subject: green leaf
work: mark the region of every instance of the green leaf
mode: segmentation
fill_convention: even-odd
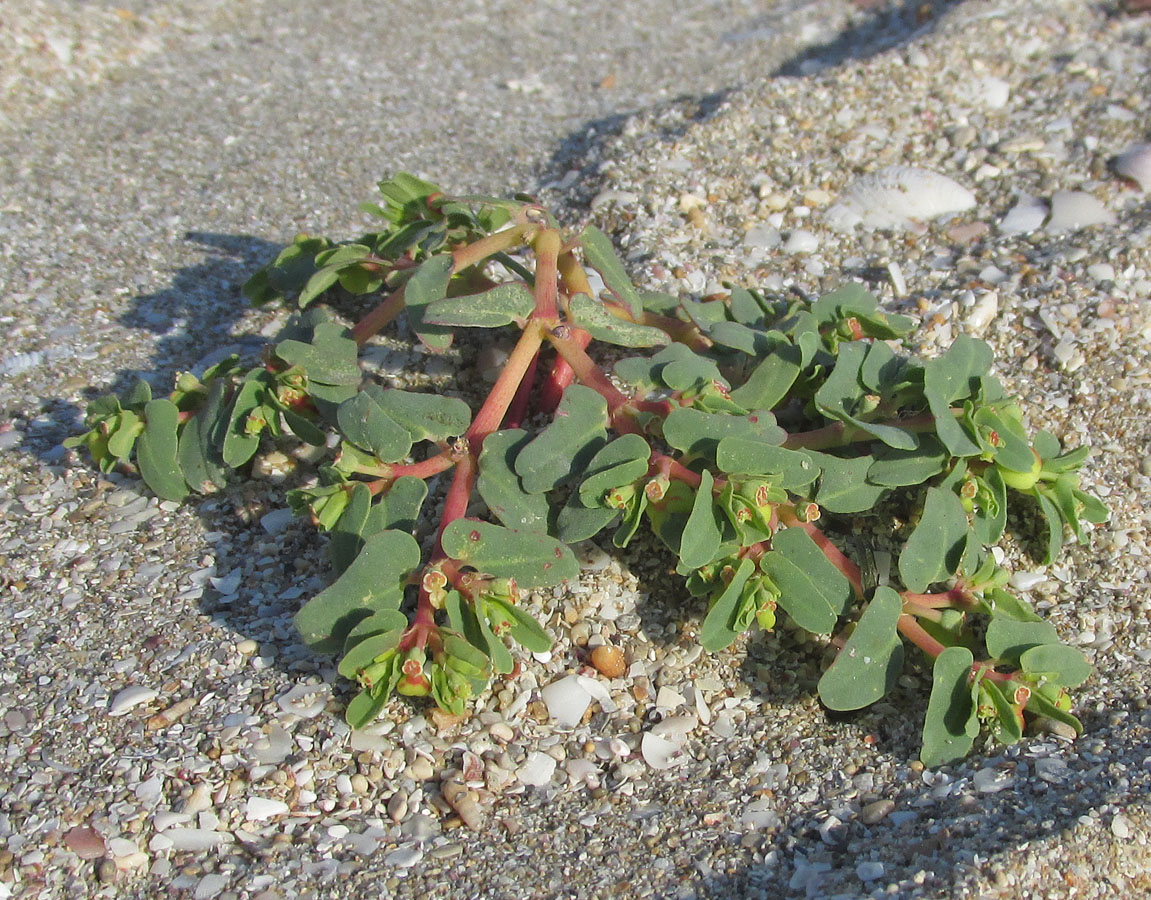
[[[851,583],[828,559],[802,527],[792,527],[776,533],[772,541],[772,549],[761,558],[760,567],[771,578],[781,591],[779,604],[799,626],[813,633],[830,634],[834,628],[838,617],[844,613],[854,598]]]
[[[310,277],[300,292],[297,302],[300,308],[305,308],[335,285],[339,280],[341,266],[335,265],[321,268]]]
[[[223,401],[227,386],[224,380],[216,380],[211,384],[207,398],[203,405],[184,426],[179,438],[178,453],[179,465],[189,486],[198,493],[211,493],[224,487],[227,480],[226,471],[221,452],[222,434],[227,422]]]
[[[687,346],[679,342],[671,344],[650,357],[631,357],[618,361],[614,367],[615,374],[625,382],[650,390],[662,386],[667,386],[662,377],[663,370],[673,362],[685,363],[703,373],[719,375],[718,369],[713,361],[697,355]]]
[[[967,517],[960,500],[953,492],[937,488],[928,488],[923,514],[900,554],[898,566],[901,579],[909,590],[919,593],[924,592],[930,584],[943,580],[956,572],[963,554],[968,528]]]
[[[1039,622],[1043,621],[1028,602],[1000,588],[994,588],[985,592],[984,597],[984,605],[988,613],[997,617],[1001,616],[1023,622]]]
[[[354,681],[359,671],[374,662],[376,658],[396,649],[401,639],[407,624],[405,619],[404,625],[392,631],[366,636],[346,650],[338,666],[339,675]]]
[[[853,513],[871,510],[889,490],[885,487],[868,483],[867,474],[875,460],[869,455],[853,458],[844,458],[822,453],[811,453],[812,458],[823,472],[814,501],[829,512],[838,513]]]
[[[970,751],[978,732],[978,721],[969,680],[974,659],[971,651],[964,647],[950,647],[941,652],[936,658],[933,668],[932,688],[923,733],[923,740],[920,759],[927,766],[945,765],[962,759]]]
[[[1008,505],[1006,486],[998,468],[991,465],[978,478],[981,483],[981,488],[977,497],[978,509],[973,522],[977,537],[983,544],[990,545],[997,543],[1002,536],[1006,526]]]
[[[550,637],[536,619],[516,604],[489,598],[486,602],[497,606],[512,621],[508,633],[514,640],[530,652],[537,653],[543,653],[549,651],[553,645]]]
[[[326,444],[326,434],[314,421],[290,408],[281,409],[284,420],[291,432],[305,442],[318,447]]]
[[[108,437],[108,451],[118,459],[126,461],[130,456],[137,439],[144,430],[144,426],[139,417],[133,410],[125,409],[120,415],[119,422],[115,430]]]
[[[784,336],[777,332],[772,335],[762,330],[752,328],[740,323],[725,320],[713,324],[708,332],[708,337],[718,345],[734,349],[757,359],[761,359],[769,355],[780,341],[789,344]]]
[[[578,487],[578,500],[586,507],[601,507],[606,493],[616,488],[633,483],[648,472],[651,447],[647,440],[636,434],[624,434],[608,443],[599,450],[587,466],[587,475]]]
[[[779,486],[787,490],[798,491],[809,485],[819,476],[821,469],[807,452],[767,445],[763,441],[739,436],[729,436],[721,439],[715,451],[717,463],[721,471],[728,473],[777,476]]]
[[[1029,493],[1035,498],[1038,504],[1038,510],[1043,521],[1044,542],[1041,555],[1038,560],[1043,565],[1050,565],[1058,556],[1063,544],[1064,521],[1057,505],[1049,498],[1041,485],[1037,485]]]
[[[606,426],[608,419],[606,401],[595,390],[574,383],[566,389],[552,422],[517,455],[514,465],[525,489],[532,493],[539,493],[553,489],[575,472],[583,471],[594,456],[607,442]]]
[[[872,312],[878,309],[878,299],[863,285],[857,282],[849,282],[821,296],[811,306],[811,313],[820,324],[831,324],[841,317],[847,315]]]
[[[594,339],[610,344],[632,348],[663,346],[669,343],[670,339],[666,332],[660,329],[619,318],[614,315],[599,302],[584,294],[577,294],[570,299],[569,310],[572,320],[581,328],[589,332]]]
[[[1029,699],[1026,709],[1033,714],[1057,721],[1069,726],[1078,734],[1082,734],[1083,728],[1082,723],[1073,715],[1057,707],[1055,703],[1039,690],[1035,690]]]
[[[527,588],[552,586],[578,577],[579,566],[571,550],[559,541],[537,532],[518,531],[472,519],[459,519],[449,523],[442,533],[441,544],[445,553],[451,558],[462,562],[486,574],[514,579],[519,586]]]
[[[635,319],[641,318],[643,313],[643,304],[639,295],[628,276],[608,237],[595,226],[588,225],[581,234],[581,242],[587,264],[600,274],[605,284],[631,311]]]
[[[555,517],[553,532],[559,539],[569,544],[589,539],[597,534],[613,522],[620,515],[620,510],[604,507],[588,508],[579,501],[578,493],[573,492]]]
[[[420,547],[412,536],[399,531],[389,530],[374,535],[366,540],[363,548],[354,561],[335,582],[311,600],[295,615],[293,622],[305,643],[318,653],[339,652],[348,634],[360,620],[376,611],[399,608],[408,576],[420,564]]]
[[[1031,648],[1046,644],[1060,644],[1058,633],[1048,621],[1031,621],[1023,622],[1006,616],[998,615],[992,617],[987,629],[985,641],[988,653],[992,658],[1001,659],[1013,665],[1018,665],[1022,654]]]
[[[477,490],[491,512],[506,526],[521,530],[546,532],[548,528],[549,505],[544,495],[525,491],[514,469],[514,461],[518,453],[531,440],[531,435],[520,429],[509,429],[494,432],[485,439],[479,461],[479,475],[477,481]]]
[[[1019,655],[1020,669],[1029,676],[1041,676],[1044,683],[1054,684],[1064,687],[1076,687],[1088,679],[1093,672],[1093,668],[1079,649],[1060,643],[1053,643],[1034,646]]]
[[[276,347],[276,356],[290,365],[297,365],[303,368],[310,382],[332,385],[351,386],[358,385],[361,379],[361,372],[357,362],[357,348],[354,340],[347,336],[347,329],[334,323],[324,322],[316,326],[312,341],[307,343],[292,339],[281,341]]]
[[[902,613],[902,600],[897,592],[886,586],[880,586],[876,590],[854,630],[832,664],[819,680],[818,689],[822,703],[830,709],[842,711],[859,709],[877,701],[894,687],[903,666],[903,645],[896,626]]]
[[[353,562],[363,545],[364,530],[368,520],[372,504],[372,492],[365,483],[357,483],[352,488],[349,501],[335,526],[331,529],[328,547],[328,556],[336,572],[341,574]]]
[[[428,493],[427,483],[422,479],[414,476],[403,476],[392,483],[386,494],[373,504],[362,533],[365,538],[388,529],[396,529],[410,534],[414,532],[422,505]]]
[[[406,457],[411,451],[413,438],[408,429],[388,415],[370,391],[361,391],[339,405],[336,416],[337,426],[348,441],[369,452],[385,462],[396,462]]]
[[[860,381],[860,371],[868,351],[868,345],[862,342],[848,342],[840,345],[835,367],[816,393],[814,399],[816,407],[829,418],[845,422],[874,436],[890,447],[903,450],[912,450],[918,446],[918,436],[896,426],[871,423],[854,415],[867,400],[866,390]]]
[[[514,322],[522,327],[534,309],[534,299],[530,290],[521,282],[506,282],[477,294],[439,299],[428,304],[424,310],[423,321],[433,325],[493,328],[508,325]]]
[[[244,464],[255,454],[259,446],[260,438],[258,433],[249,433],[246,428],[248,418],[263,402],[268,389],[264,379],[258,375],[244,381],[237,392],[231,408],[223,439],[222,452],[223,462],[234,469]]]
[[[363,728],[371,724],[375,720],[386,705],[390,696],[391,690],[381,692],[376,695],[367,690],[362,690],[349,703],[345,711],[345,719],[348,725],[354,729]]]
[[[369,637],[397,631],[401,633],[407,629],[409,623],[406,615],[398,609],[390,609],[376,612],[359,621],[346,637],[343,652],[348,653],[350,649]]]
[[[897,357],[889,345],[881,340],[871,343],[860,369],[859,377],[863,385],[873,391],[882,394],[889,390],[900,382],[906,364],[905,360]]]
[[[694,569],[706,565],[714,560],[722,539],[722,528],[720,512],[716,505],[713,493],[714,479],[711,473],[705,469],[701,474],[701,482],[696,492],[691,511],[686,523],[680,543],[679,556],[684,566]]]
[[[426,259],[406,283],[404,290],[405,306],[412,329],[426,346],[433,351],[445,351],[453,341],[450,328],[424,321],[429,305],[446,297],[453,266],[453,258],[450,253]]]
[[[676,407],[666,417],[663,424],[663,436],[669,445],[690,455],[714,460],[717,446],[721,440],[733,436],[756,440],[765,445],[779,445],[787,434],[775,424],[774,416],[768,412],[757,412],[742,416],[720,413],[711,413],[689,407]]]
[[[728,303],[730,312],[735,321],[746,326],[756,327],[762,324],[765,314],[768,310],[761,297],[754,292],[738,286],[725,283],[730,292]]]
[[[985,342],[960,334],[946,353],[924,364],[924,393],[932,413],[936,417],[936,433],[954,456],[972,456],[982,454],[982,449],[972,436],[955,418],[950,405],[955,401],[969,399],[979,388],[979,379],[989,371],[992,357],[990,348]]]
[[[923,483],[943,471],[951,455],[938,439],[930,435],[921,435],[919,447],[909,450],[887,448],[876,455],[875,462],[869,467],[866,477],[869,483],[890,487],[911,486]]]
[[[151,490],[163,499],[180,502],[188,495],[188,489],[177,459],[178,443],[177,434],[179,414],[177,407],[170,401],[163,398],[149,401],[144,412],[146,423],[137,447],[136,458],[142,478]]]
[[[701,627],[699,639],[702,646],[708,651],[716,652],[729,646],[743,629],[737,630],[734,626],[734,620],[740,604],[744,587],[756,568],[751,560],[744,558],[740,562],[730,582],[711,607]]]
[[[760,409],[773,409],[786,397],[800,374],[802,362],[802,351],[779,332],[768,332],[769,346],[763,355],[763,359],[750,374],[742,385],[730,392],[731,399],[745,408]]]
[[[442,441],[465,433],[471,422],[471,410],[462,399],[437,394],[381,388],[377,385],[370,385],[366,390],[385,413],[394,421],[407,429],[413,441]]]

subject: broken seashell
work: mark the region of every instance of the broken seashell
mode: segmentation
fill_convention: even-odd
[[[824,220],[832,229],[849,232],[859,224],[870,230],[882,228],[913,228],[917,223],[970,209],[977,203],[973,193],[949,177],[926,169],[907,166],[891,166],[856,179],[824,213]]]

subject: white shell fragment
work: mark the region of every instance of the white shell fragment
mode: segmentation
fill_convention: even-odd
[[[287,803],[276,799],[263,797],[251,797],[246,801],[245,816],[248,821],[261,821],[288,813],[290,809]]]
[[[551,781],[557,764],[555,759],[543,752],[534,751],[528,755],[523,765],[518,769],[517,774],[518,779],[522,784],[532,786],[542,786],[547,784]]]
[[[1120,175],[1137,183],[1143,192],[1151,192],[1151,143],[1140,143],[1131,146],[1115,160],[1114,169]]]
[[[849,231],[859,224],[870,230],[882,228],[910,228],[921,222],[964,211],[976,205],[976,199],[973,193],[949,177],[921,168],[906,166],[892,166],[862,177],[851,184],[824,214],[825,222],[837,231]]]
[[[1040,228],[1046,218],[1048,211],[1047,205],[1042,201],[1022,193],[1016,205],[1008,212],[999,225],[1000,232],[1005,235],[1027,233],[1032,232]]]
[[[158,691],[142,686],[130,686],[117,693],[110,704],[109,715],[114,716],[120,716],[126,714],[129,710],[138,705],[149,702],[158,696]]]
[[[544,687],[541,691],[541,697],[555,723],[562,727],[574,727],[580,722],[591,701],[592,697],[583,686],[577,676],[570,675]]]
[[[1070,231],[1095,225],[1106,225],[1115,224],[1117,220],[1115,214],[1100,201],[1090,194],[1084,192],[1068,191],[1057,191],[1052,198],[1051,216],[1045,229],[1051,233]]]
[[[313,718],[323,711],[331,695],[331,686],[327,684],[299,684],[284,694],[277,698],[277,704],[284,713],[297,715],[301,718]]]
[[[681,764],[684,760],[684,742],[680,740],[672,740],[649,732],[644,734],[641,740],[641,753],[645,761],[651,768],[659,770],[668,769]]]
[[[964,82],[955,89],[956,98],[965,103],[990,109],[1002,109],[1008,102],[1010,95],[1010,85],[1005,81],[993,75]]]

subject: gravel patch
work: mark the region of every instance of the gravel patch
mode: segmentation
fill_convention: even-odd
[[[1151,223],[1147,193],[1108,164],[1148,135],[1148,22],[1067,0],[970,2],[916,12],[830,2],[762,7],[729,1],[663,20],[635,4],[588,12],[583,24],[566,4],[454,4],[450,16],[397,2],[404,47],[478,48],[383,58],[398,32],[335,4],[321,21],[268,4],[220,5],[186,28],[178,5],[142,9],[162,46],[100,37],[101,77],[67,78],[56,69],[88,59],[84,47],[44,69],[11,50],[0,74],[33,73],[41,87],[83,81],[6,107],[0,127],[0,315],[8,342],[0,356],[0,576],[6,601],[0,608],[0,896],[259,898],[318,897],[1129,897],[1148,892],[1151,742],[1147,487],[1151,486]],[[788,628],[710,656],[694,640],[700,617],[654,543],[639,541],[622,554],[585,544],[578,586],[533,594],[532,609],[557,640],[550,654],[522,656],[522,673],[495,683],[466,722],[396,700],[375,725],[353,735],[341,719],[350,691],[331,663],[297,643],[289,618],[329,577],[321,539],[282,512],[293,459],[265,458],[253,483],[184,507],[155,500],[134,478],[96,472],[87,459],[60,449],[90,391],[143,372],[161,387],[213,347],[251,354],[279,327],[279,311],[242,309],[236,285],[296,230],[346,232],[347,215],[386,171],[405,166],[483,191],[536,183],[569,221],[593,220],[614,234],[644,286],[702,297],[730,279],[778,295],[815,293],[851,277],[868,282],[892,309],[919,316],[918,350],[933,355],[966,330],[994,345],[999,376],[1021,396],[1033,424],[1097,448],[1084,480],[1112,506],[1113,520],[1044,571],[1009,547],[1016,585],[1098,665],[1076,697],[1085,735],[1035,734],[1011,749],[984,748],[964,765],[930,772],[915,759],[930,672],[909,667],[894,695],[857,714],[829,717],[813,696],[827,648]],[[941,174],[974,194],[974,205],[844,230],[824,216],[855,182],[895,165]],[[393,337],[372,350],[377,374],[465,393],[485,363],[479,347],[465,343],[450,366]],[[107,7],[59,8],[30,3],[17,43],[47,24],[129,22]],[[385,74],[398,67],[409,90],[388,90]],[[421,78],[434,116],[414,106]]]

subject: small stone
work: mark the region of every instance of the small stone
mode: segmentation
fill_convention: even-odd
[[[211,873],[203,876],[198,882],[193,895],[195,900],[212,900],[220,894],[228,884],[228,878],[223,875],[215,873]]]
[[[856,875],[862,881],[867,882],[877,880],[883,876],[885,869],[883,863],[876,861],[866,861],[858,864],[856,868]]]
[[[65,845],[82,859],[97,859],[105,855],[107,851],[104,839],[95,829],[87,825],[72,827],[64,836]]]
[[[591,655],[591,663],[605,678],[619,678],[627,671],[627,664],[624,652],[618,647],[609,644],[605,644],[595,648]]]
[[[424,851],[416,846],[409,847],[400,847],[384,855],[384,864],[398,868],[408,868],[413,866],[420,862],[424,855]]]
[[[1113,835],[1118,838],[1125,839],[1130,836],[1130,828],[1128,820],[1122,814],[1118,814],[1112,819],[1110,828]]]
[[[417,756],[407,768],[407,773],[413,780],[420,781],[426,781],[431,780],[434,776],[434,768],[430,760],[425,757]]]
[[[1052,196],[1051,215],[1046,227],[1048,232],[1053,233],[1076,230],[1096,225],[1111,225],[1116,223],[1117,216],[1100,201],[1090,194],[1084,192],[1068,191],[1058,191]]]
[[[895,804],[892,800],[886,799],[881,799],[868,804],[862,808],[860,816],[861,821],[866,825],[874,825],[886,818],[895,809]]]

